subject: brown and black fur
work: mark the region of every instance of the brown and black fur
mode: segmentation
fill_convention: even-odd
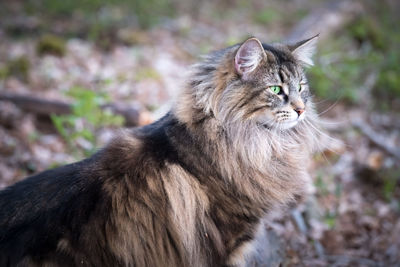
[[[32,176],[0,192],[0,266],[205,266],[244,265],[243,255],[251,246],[261,219],[274,207],[292,201],[296,196],[304,194],[308,179],[304,163],[310,150],[311,141],[307,139],[308,128],[295,127],[290,134],[279,133],[285,143],[278,146],[272,144],[268,151],[247,153],[246,146],[258,147],[247,140],[237,144],[238,139],[229,127],[240,127],[241,123],[233,119],[228,126],[219,120],[218,100],[229,83],[235,83],[242,88],[257,88],[256,80],[242,80],[231,64],[238,45],[214,54],[196,67],[187,87],[182,93],[172,111],[153,124],[122,133],[117,138],[91,158]],[[292,67],[299,64],[288,49],[263,46],[266,52]],[[252,127],[268,138],[272,136],[270,127],[250,122],[254,116],[246,110],[243,123],[247,127],[245,139],[251,135]],[[252,101],[260,101],[255,92],[253,98],[239,92],[236,108],[251,110]]]

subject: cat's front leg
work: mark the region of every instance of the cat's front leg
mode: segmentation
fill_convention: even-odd
[[[254,245],[254,240],[250,240],[243,243],[230,254],[227,261],[225,265],[225,267],[246,267],[247,265],[248,260],[254,253],[255,246]]]

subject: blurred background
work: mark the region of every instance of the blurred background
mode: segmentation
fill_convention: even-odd
[[[400,30],[399,25],[400,3],[395,0],[372,1],[272,0],[225,0],[221,1],[201,0],[15,0],[0,2],[0,189],[31,174],[78,160],[90,155],[109,140],[117,129],[124,126],[129,127],[150,123],[164,114],[183,83],[186,69],[203,54],[240,42],[253,35],[265,42],[283,41],[294,42],[320,32],[320,40],[314,66],[307,71],[318,111],[323,119],[327,134],[321,142],[321,149],[315,155],[310,171],[314,181],[315,189],[311,197],[296,208],[283,214],[273,214],[267,224],[273,240],[269,242],[276,262],[281,262],[285,266],[400,266]],[[327,144],[329,149],[323,148],[322,143]]]

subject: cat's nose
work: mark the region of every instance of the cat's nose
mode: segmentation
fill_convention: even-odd
[[[296,108],[294,109],[298,115],[299,116],[305,111],[304,108]]]
[[[305,109],[305,105],[304,105],[303,101],[299,100],[293,100],[295,101],[291,101],[291,105],[293,109],[298,115],[299,117],[303,112],[304,114]]]

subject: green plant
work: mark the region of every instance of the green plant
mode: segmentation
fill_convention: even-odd
[[[350,25],[349,30],[350,35],[362,45],[370,45],[376,53],[381,53],[381,58],[377,67],[379,69],[377,82],[373,89],[373,93],[378,99],[385,100],[390,103],[395,98],[400,98],[400,68],[399,64],[400,58],[400,53],[398,49],[398,44],[400,41],[400,33],[397,29],[397,22],[394,18],[393,10],[388,10],[387,6],[384,5],[380,6],[373,6],[374,10],[376,10],[374,16],[369,17],[363,16],[357,19]]]
[[[103,31],[96,26],[100,24],[100,27],[106,27],[109,23],[107,22],[116,22],[114,21],[109,21],[110,17],[104,18],[105,9],[119,8],[119,12],[110,12],[113,13],[120,13],[126,16],[134,17],[140,27],[145,28],[151,27],[160,22],[163,17],[173,16],[175,12],[174,3],[168,0],[83,0],[56,1],[50,0],[27,0],[24,6],[27,12],[31,14],[45,14],[46,17],[54,18],[61,17],[65,18],[77,15],[84,15],[85,19],[84,21],[89,24],[89,28],[93,26],[95,29],[89,30],[96,32],[90,34],[98,34],[98,31]],[[122,18],[117,14],[116,18],[120,23]]]
[[[76,157],[89,156],[96,150],[97,142],[95,134],[98,129],[105,126],[121,126],[124,122],[123,117],[114,114],[109,110],[101,108],[108,100],[107,94],[98,94],[93,91],[78,87],[72,87],[67,93],[67,95],[73,98],[75,102],[72,107],[72,113],[68,115],[51,115],[51,118],[56,129],[66,142],[70,150],[74,155]]]
[[[315,181],[314,184],[316,187],[319,194],[323,195],[327,195],[329,192],[327,188],[327,186],[324,180],[323,181],[323,177],[322,173],[318,173]]]
[[[356,104],[365,93],[365,82],[369,76],[373,74],[379,66],[382,57],[374,51],[370,50],[361,52],[330,52],[333,51],[339,51],[338,48],[328,46],[326,51],[322,52],[322,57],[318,59],[316,65],[309,70],[309,74],[311,87],[316,96],[321,98],[335,101],[339,99],[347,102],[351,104]],[[337,46],[347,45],[350,40],[343,38],[342,42],[338,41]]]
[[[336,223],[337,216],[336,212],[334,213],[326,213],[324,217],[324,223],[330,228],[328,229],[333,229],[335,227]]]
[[[395,197],[397,188],[398,190],[398,185],[400,177],[400,171],[396,170],[392,170],[388,169],[381,172],[380,175],[383,182],[382,192],[384,197],[386,201],[390,202]]]
[[[398,47],[400,40],[400,33],[397,29],[396,15],[393,10],[388,9],[388,5],[369,2],[366,6],[367,13],[351,21],[337,37],[327,43],[320,43],[319,57],[316,61],[315,67],[310,69],[310,84],[317,97],[333,100],[344,100],[351,104],[365,103],[363,96],[372,96],[370,99],[375,108],[398,110],[400,94],[400,53]]]

